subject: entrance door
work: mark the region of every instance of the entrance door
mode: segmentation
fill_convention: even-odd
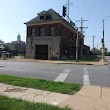
[[[36,45],[36,59],[39,59],[48,60],[48,45]]]

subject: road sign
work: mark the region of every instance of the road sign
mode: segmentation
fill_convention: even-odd
[[[70,24],[73,26],[75,26],[75,23],[70,20]]]

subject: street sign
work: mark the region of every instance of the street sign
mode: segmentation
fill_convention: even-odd
[[[75,23],[70,20],[70,24],[73,26],[75,26]]]

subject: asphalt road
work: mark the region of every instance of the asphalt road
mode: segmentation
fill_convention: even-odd
[[[110,64],[108,65],[99,66],[89,65],[81,65],[63,64],[57,64],[41,63],[23,62],[12,62],[2,61],[1,59],[0,64],[0,74],[6,74],[18,76],[28,77],[32,78],[43,79],[59,81],[63,81],[73,83],[75,83],[87,85],[92,85],[101,86],[110,87]],[[107,57],[108,61],[110,61],[110,57]]]

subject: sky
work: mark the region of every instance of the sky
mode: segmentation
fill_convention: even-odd
[[[26,26],[24,23],[28,21],[37,16],[37,13],[41,12],[41,11],[50,9],[51,8],[61,15],[62,15],[62,9],[63,5],[67,6],[67,0],[0,0],[0,39],[4,41],[5,43],[13,41],[15,41],[17,38],[18,32],[21,36],[21,40],[24,41],[26,41]],[[110,52],[110,17],[107,16],[110,16],[110,0],[70,0],[70,7],[69,16],[74,23],[75,21],[76,26],[79,27],[81,26],[80,22],[76,22],[76,21],[81,19],[81,16],[84,20],[88,20],[89,21],[85,21],[83,24],[84,27],[89,27],[86,29],[84,29],[85,33],[84,32],[85,38],[84,43],[92,48],[93,48],[93,37],[91,36],[96,36],[94,42],[94,46],[99,49],[101,48],[101,41],[103,33],[103,25],[102,20],[105,19],[104,27],[105,35],[105,46]],[[106,19],[104,18],[109,17]]]

